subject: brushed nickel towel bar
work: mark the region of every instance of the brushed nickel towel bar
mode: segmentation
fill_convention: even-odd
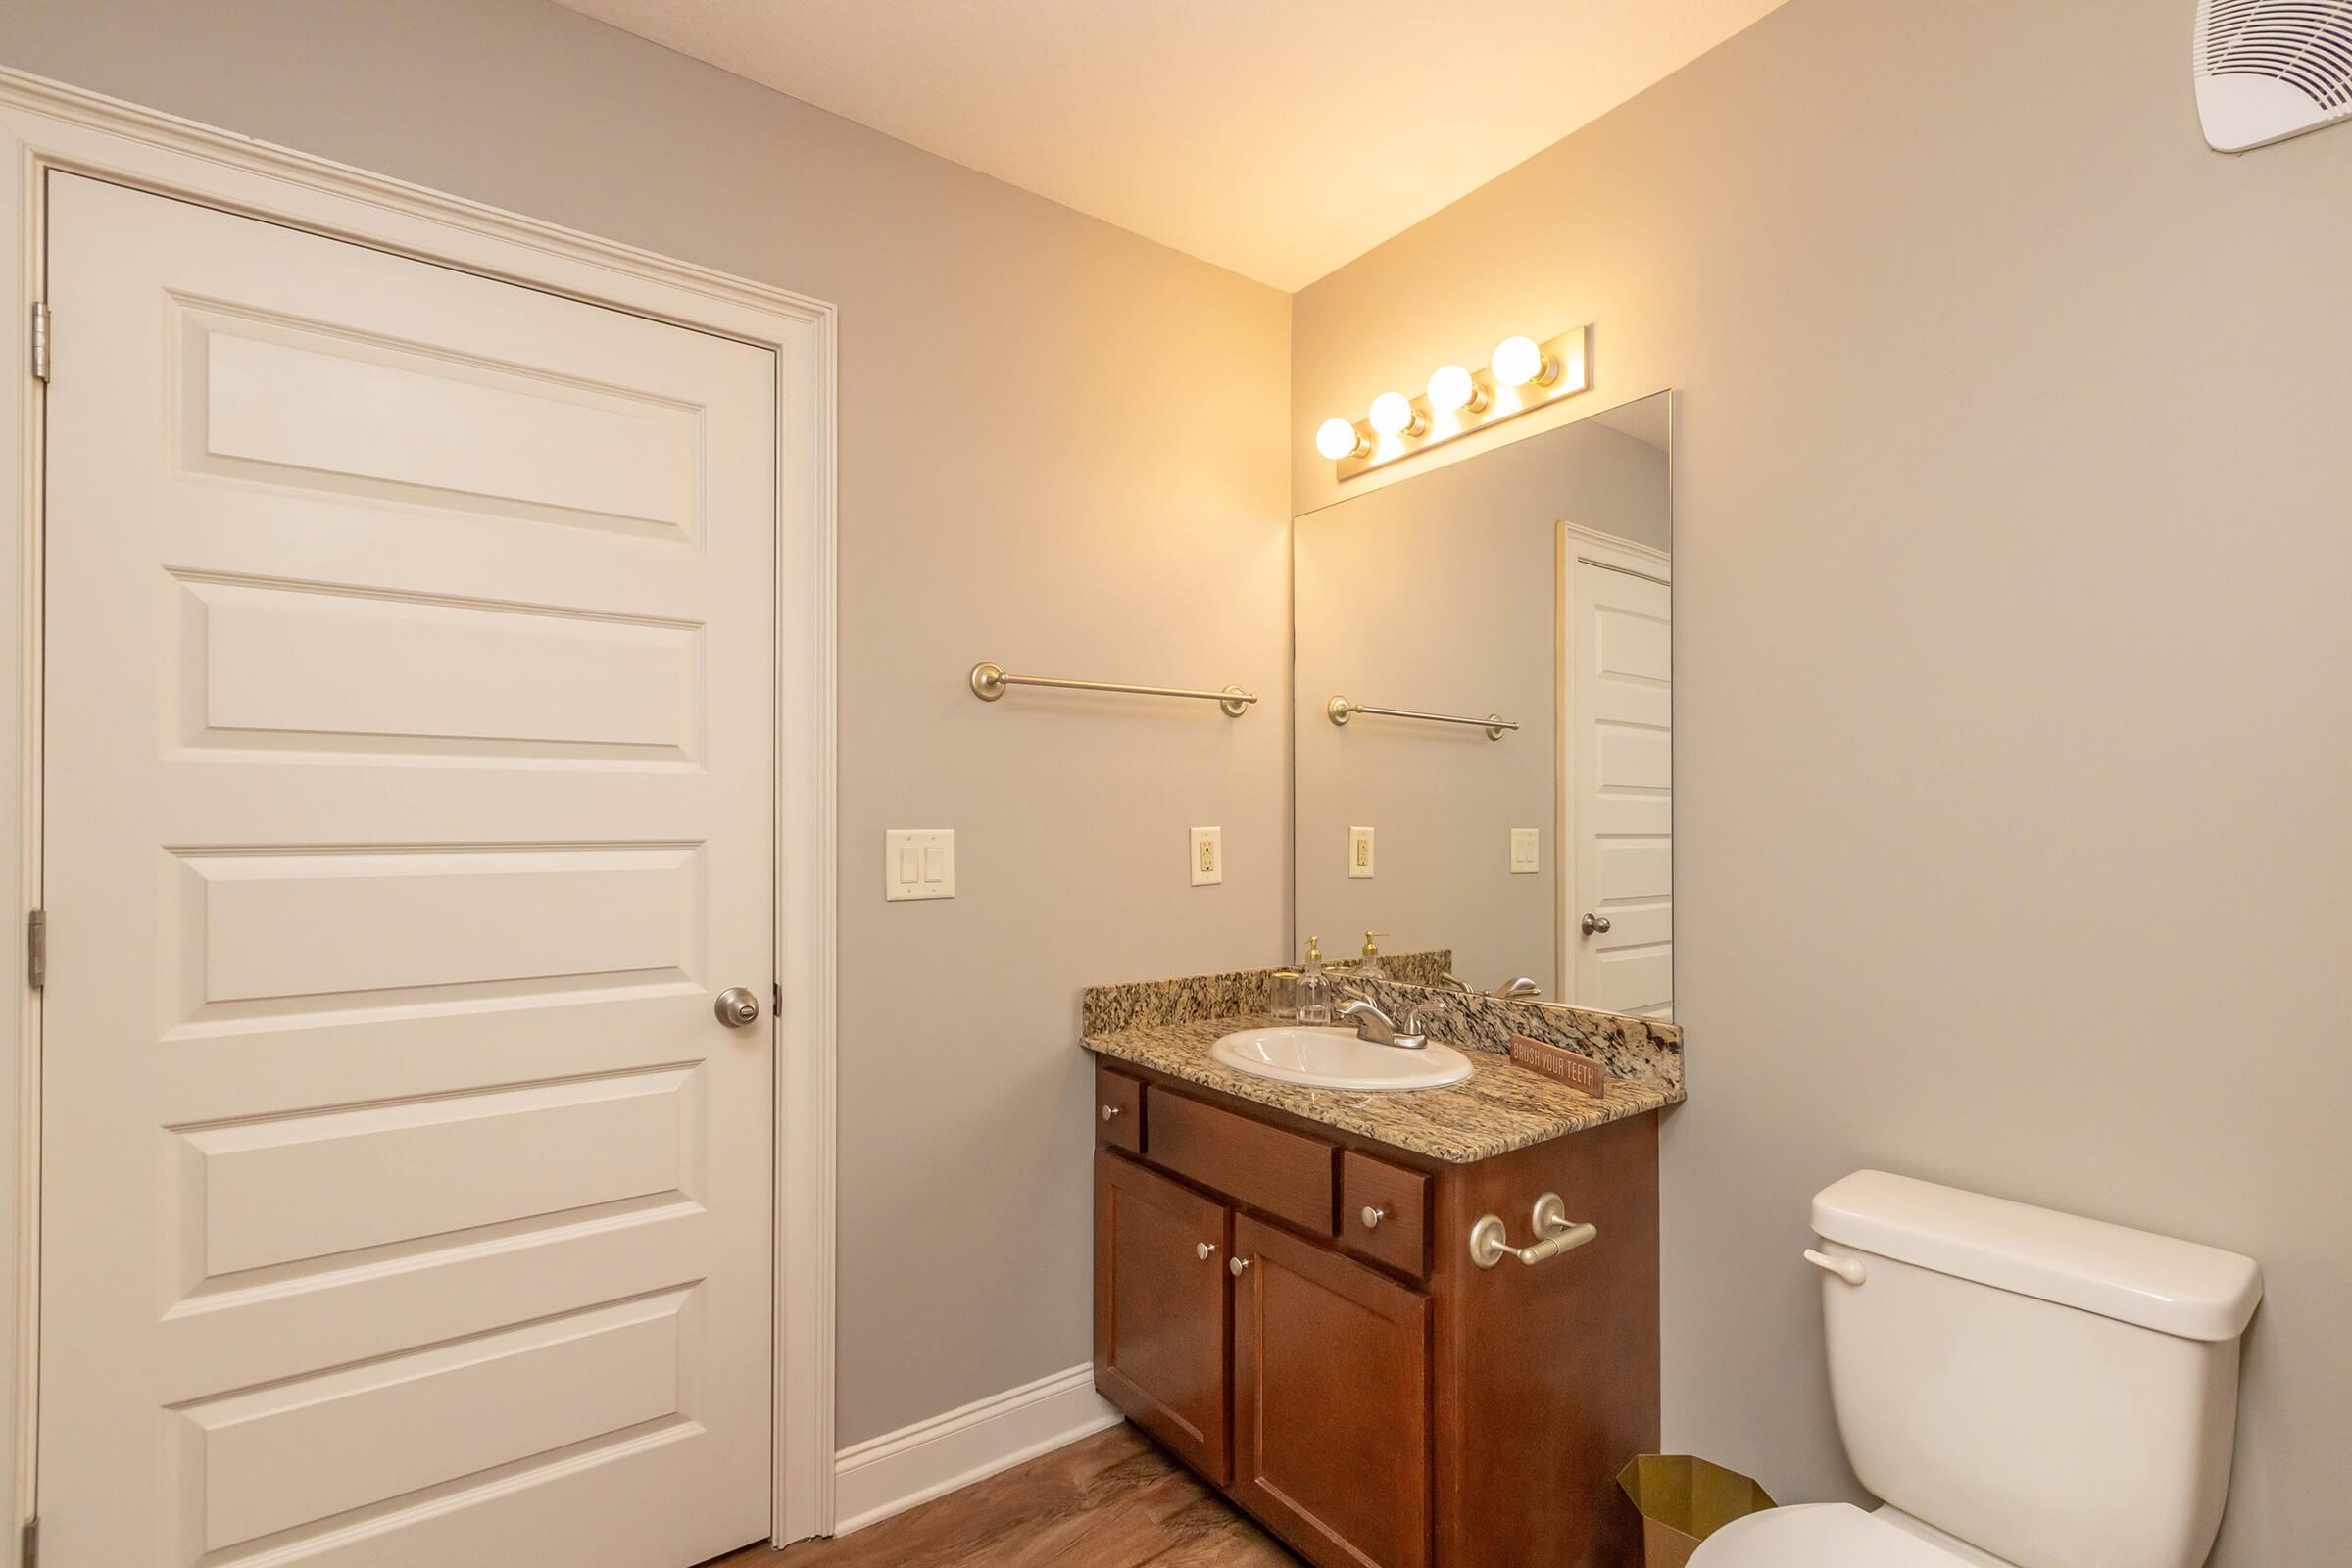
[[[1216,691],[1026,675],[1008,674],[993,663],[984,662],[974,665],[968,677],[971,690],[980,700],[992,702],[1001,699],[1007,687],[1016,685],[1216,701],[1227,715],[1239,718],[1259,697],[1233,684]]]
[[[1345,726],[1351,716],[1359,713],[1484,728],[1491,740],[1499,741],[1506,731],[1516,731],[1521,725],[1492,713],[1483,718],[1375,707],[1353,703],[1344,696],[1333,696],[1327,706],[1327,714],[1334,725]]]

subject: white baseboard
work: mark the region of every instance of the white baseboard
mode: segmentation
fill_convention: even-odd
[[[1092,1365],[1075,1367],[842,1450],[836,1460],[834,1534],[845,1535],[1119,1423],[1121,1414],[1094,1391]]]

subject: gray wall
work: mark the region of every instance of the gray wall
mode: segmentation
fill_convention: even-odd
[[[2352,1144],[2340,1126],[2352,1080],[2342,984],[2352,933],[2352,525],[2345,365],[2352,364],[2352,128],[2230,160],[2202,146],[2187,77],[2190,6],[2129,0],[1797,0],[1647,93],[1294,299],[1293,497],[1305,512],[1334,493],[1310,440],[1317,421],[1515,331],[1542,336],[1592,319],[1601,401],[1676,386],[1678,1016],[1688,1033],[1691,1100],[1665,1131],[1665,1439],[1759,1474],[1784,1498],[1849,1492],[1823,1383],[1817,1273],[1799,1263],[1809,1194],[1849,1169],[1873,1164],[2245,1250],[2264,1262],[2271,1290],[2248,1345],[2236,1487],[2216,1563],[2234,1568],[2338,1561],[2352,1438]]]
[[[840,306],[841,898],[840,1440],[851,1444],[1083,1361],[1089,1345],[1087,1072],[1076,1043],[1075,991],[1088,982],[1264,963],[1280,951],[1286,924],[1285,724],[1287,301],[1278,294],[538,0],[11,0],[0,35],[4,63],[837,302]],[[1277,698],[1237,723],[1206,708],[1033,697],[978,704],[962,676],[982,657],[1015,669],[1255,688]],[[953,903],[884,905],[880,846],[886,825],[956,828],[959,895]],[[1229,866],[1221,888],[1188,887],[1186,828],[1222,825]]]
[[[1367,927],[1389,931],[1383,952],[1452,948],[1455,973],[1484,988],[1526,974],[1558,999],[1557,953],[1557,525],[1562,519],[1662,549],[1669,548],[1667,455],[1658,447],[1588,420],[1325,507],[1295,521],[1297,942],[1320,934],[1328,958],[1353,957]],[[1324,709],[1335,693],[1379,706],[1472,713],[1499,712],[1523,726],[1493,742],[1483,730],[1366,717],[1336,728]],[[1537,827],[1542,845],[1537,875],[1509,872],[1509,830]],[[1375,876],[1348,877],[1348,830],[1359,824],[1375,828]]]

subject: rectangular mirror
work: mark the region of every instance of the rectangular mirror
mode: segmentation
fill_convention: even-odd
[[[1670,395],[1665,392],[1330,505],[1294,520],[1296,937],[1344,961],[1375,931],[1383,953],[1449,948],[1459,982],[1486,992],[1528,978],[1544,1000],[1666,1021],[1673,1018]]]

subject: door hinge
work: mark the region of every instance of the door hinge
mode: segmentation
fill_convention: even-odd
[[[38,1554],[39,1522],[36,1518],[25,1521],[21,1530],[21,1568],[37,1568]]]
[[[51,322],[50,311],[46,304],[37,302],[31,306],[31,372],[36,379],[45,383],[50,379],[51,348],[50,342]]]
[[[46,914],[44,910],[32,910],[28,916],[27,935],[27,976],[30,987],[37,990],[45,985],[48,943]]]

